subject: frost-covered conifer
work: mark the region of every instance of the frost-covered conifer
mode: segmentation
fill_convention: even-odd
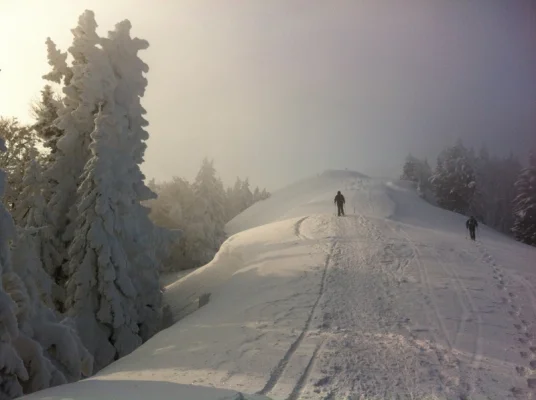
[[[515,184],[517,195],[514,200],[514,224],[512,230],[516,239],[524,243],[531,245],[536,245],[536,153],[530,153],[528,166],[522,170]]]

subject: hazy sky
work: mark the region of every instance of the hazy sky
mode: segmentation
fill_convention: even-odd
[[[71,41],[70,29],[76,25],[78,15],[86,8],[94,10],[102,34],[122,19],[131,19],[134,34],[148,40],[152,46],[141,54],[150,67],[149,84],[144,103],[148,111],[150,137],[144,170],[148,177],[163,179],[176,175],[192,178],[204,156],[213,157],[224,180],[230,183],[237,175],[250,177],[252,182],[274,189],[297,178],[320,172],[327,168],[349,168],[372,174],[396,174],[407,152],[434,157],[441,148],[461,137],[472,146],[487,142],[492,150],[525,152],[529,145],[536,145],[536,2],[532,0],[241,0],[0,0],[0,115],[13,115],[27,121],[29,105],[44,84],[40,77],[47,71],[45,40],[48,35],[65,51]]]

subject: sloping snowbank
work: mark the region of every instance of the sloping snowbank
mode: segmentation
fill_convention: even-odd
[[[270,198],[257,203],[237,216],[226,225],[226,232],[231,235],[251,228],[286,219],[321,214],[336,215],[336,208],[333,202],[336,194],[339,189],[347,198],[346,213],[358,213],[370,216],[383,217],[390,215],[394,206],[385,194],[385,189],[382,183],[357,172],[350,171],[329,170],[321,174],[305,179],[274,192]],[[356,198],[355,203],[360,205],[356,210],[353,205],[347,201],[352,198]]]

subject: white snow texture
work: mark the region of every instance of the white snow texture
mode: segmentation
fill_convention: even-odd
[[[486,399],[529,398],[534,391],[536,302],[534,262],[536,250],[482,226],[474,243],[466,238],[464,217],[429,205],[409,186],[402,182],[388,182],[345,171],[330,171],[275,192],[270,199],[254,205],[226,225],[230,236],[212,262],[166,286],[165,297],[176,323],[92,378],[30,395],[27,399],[84,399],[102,397],[120,399],[237,399],[241,398],[304,399],[409,399]],[[337,217],[332,200],[338,189],[346,196],[346,217]]]

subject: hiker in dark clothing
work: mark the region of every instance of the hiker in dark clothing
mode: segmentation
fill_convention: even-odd
[[[471,239],[474,240],[476,239],[475,231],[478,226],[478,223],[474,216],[472,216],[467,220],[466,224],[466,228],[469,230]]]
[[[338,216],[345,215],[344,213],[344,209],[345,199],[343,195],[342,195],[340,191],[338,191],[338,192],[334,199],[334,203],[338,204],[337,205],[338,211]]]

